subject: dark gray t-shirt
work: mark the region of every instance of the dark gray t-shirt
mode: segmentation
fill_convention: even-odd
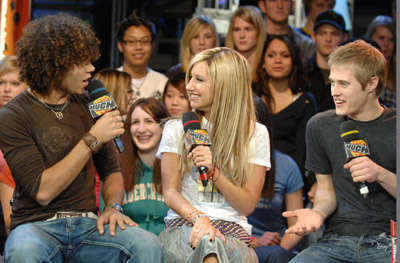
[[[95,182],[93,161],[101,179],[112,173],[120,171],[119,163],[115,148],[112,142],[105,144],[102,149],[89,160],[75,180],[58,196],[45,207],[36,202],[36,197],[40,184],[42,172],[64,158],[79,141],[84,134],[89,131],[94,122],[90,115],[87,105],[90,97],[83,95],[70,95],[69,103],[62,112],[64,116],[62,120],[57,119],[53,112],[43,106],[26,90],[0,109],[0,121],[2,125],[0,132],[0,147],[11,170],[16,186],[13,196],[14,200],[11,218],[11,229],[22,223],[38,221],[52,217],[58,211],[80,211],[84,212],[91,211],[96,213],[97,209],[95,205]]]
[[[396,220],[396,199],[377,183],[367,183],[370,192],[367,199],[363,199],[359,191],[359,184],[353,182],[349,171],[342,167],[347,161],[343,143],[340,136],[340,123],[346,121],[346,117],[336,115],[333,109],[316,115],[308,122],[306,135],[307,147],[306,169],[319,174],[332,174],[333,181],[337,202],[337,210],[325,221],[326,227],[325,234],[334,234],[350,236],[359,236],[363,234],[377,235],[383,232],[390,234],[390,219]],[[364,122],[354,121],[360,133],[360,137],[366,139],[371,153],[371,160],[391,172],[396,173],[396,109],[385,108],[383,114],[375,120]]]

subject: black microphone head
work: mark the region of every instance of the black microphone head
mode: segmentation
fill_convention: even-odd
[[[92,101],[96,100],[98,98],[107,94],[107,91],[102,82],[98,80],[93,80],[88,84],[87,89],[89,93],[90,99]]]
[[[349,142],[355,140],[359,140],[360,138],[359,132],[356,126],[353,121],[349,120],[348,121],[342,122],[340,125],[340,129],[341,137],[344,142]]]
[[[200,122],[195,112],[187,112],[183,114],[182,119],[183,128],[185,133],[186,133],[188,129],[201,129],[201,128]]]

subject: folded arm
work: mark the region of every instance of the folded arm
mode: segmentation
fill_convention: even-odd
[[[46,169],[42,172],[39,189],[36,195],[37,202],[43,206],[47,205],[70,185],[75,180],[90,158],[92,154],[91,150],[82,139],[81,139],[73,149],[61,160],[52,166]],[[99,142],[103,144],[111,140],[124,132],[123,123],[119,121],[116,121],[119,115],[119,111],[112,111],[103,115],[94,125],[90,130],[91,134],[96,137]]]

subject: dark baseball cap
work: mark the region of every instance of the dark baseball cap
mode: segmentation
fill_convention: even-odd
[[[344,19],[342,15],[332,10],[327,10],[322,12],[317,16],[315,24],[313,30],[316,31],[316,29],[320,26],[324,24],[329,24],[344,32],[346,31],[345,27],[345,23]]]

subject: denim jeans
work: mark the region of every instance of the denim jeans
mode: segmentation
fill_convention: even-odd
[[[304,250],[289,262],[291,263],[306,263],[320,262],[329,263],[334,262],[369,263],[382,262],[386,263],[390,262],[392,250],[390,237],[383,233],[381,235],[377,236],[362,235],[361,237],[357,236],[340,236],[336,235],[324,236],[315,244]]]
[[[109,225],[105,225],[105,231],[103,235],[100,235],[97,230],[97,219],[78,217],[76,218],[66,218],[49,221],[42,221],[23,224],[12,230],[6,242],[4,256],[6,262],[108,262],[163,262],[163,252],[157,236],[138,227],[132,227],[126,226],[126,230],[122,230],[116,225],[116,236],[110,236]]]
[[[286,263],[290,261],[294,256],[294,253],[288,251],[280,246],[261,246],[254,248],[254,249],[257,255],[258,259],[260,263]]]

